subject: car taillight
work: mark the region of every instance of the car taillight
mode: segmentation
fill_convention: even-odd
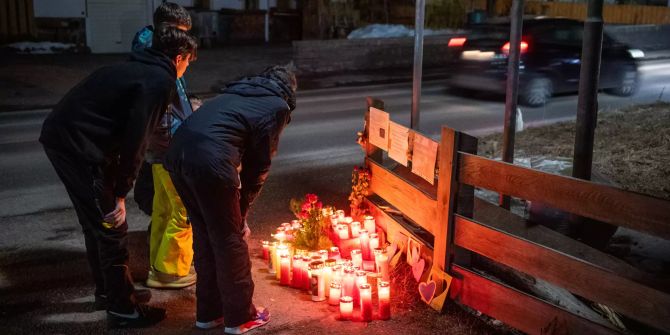
[[[459,47],[463,46],[467,39],[464,37],[453,37],[455,38],[451,38],[448,43],[448,47]]]
[[[527,42],[523,41],[521,41],[520,46],[520,51],[522,54],[528,51],[528,46],[529,46]],[[508,55],[510,51],[510,42],[506,42],[501,49],[504,54]]]

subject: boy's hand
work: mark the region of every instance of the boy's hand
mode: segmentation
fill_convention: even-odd
[[[112,224],[114,228],[118,228],[126,221],[126,217],[125,198],[116,198],[116,205],[115,209],[111,212],[105,215],[104,220]]]

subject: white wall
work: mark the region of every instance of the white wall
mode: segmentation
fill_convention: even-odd
[[[33,0],[34,10],[34,16],[37,18],[46,18],[50,17],[57,18],[84,18],[86,15],[86,0]]]
[[[87,44],[93,53],[122,53],[130,51],[132,40],[136,32],[146,25],[151,23],[151,7],[147,1],[152,0],[88,0],[88,15],[86,21],[86,26]]]

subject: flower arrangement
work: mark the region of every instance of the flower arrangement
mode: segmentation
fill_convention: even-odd
[[[329,238],[327,229],[330,227],[330,218],[328,214],[332,214],[333,209],[330,207],[324,207],[315,194],[306,194],[304,200],[295,199],[291,199],[290,204],[291,210],[302,225],[302,228],[295,233],[293,245],[297,248],[309,250],[316,250],[327,249],[333,245]]]
[[[369,195],[368,191],[370,182],[370,173],[369,169],[362,167],[354,167],[352,174],[352,190],[348,199],[350,201],[351,213],[351,217],[357,217],[366,213],[367,209],[363,203],[363,198]]]

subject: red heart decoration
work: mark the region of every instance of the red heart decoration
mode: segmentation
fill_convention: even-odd
[[[421,298],[425,303],[430,304],[434,297],[434,296],[436,289],[436,284],[435,282],[431,280],[426,283],[422,282],[419,285],[419,291]]]
[[[425,267],[425,259],[421,259],[412,265],[412,272],[414,277],[417,282],[420,281],[424,271]]]

